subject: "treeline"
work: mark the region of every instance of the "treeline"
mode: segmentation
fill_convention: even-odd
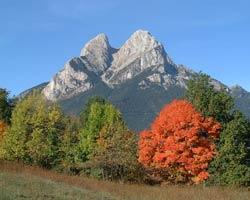
[[[21,161],[25,163],[51,169],[62,171],[73,174],[85,174],[97,178],[108,180],[137,181],[140,175],[139,165],[137,161],[137,135],[128,129],[123,120],[119,111],[112,105],[103,99],[97,97],[91,99],[79,118],[64,115],[59,106],[55,103],[47,102],[39,92],[33,92],[33,93],[18,101],[13,109],[11,120],[6,120],[2,119],[5,129],[2,133],[1,148],[1,158],[8,160],[14,160]],[[6,94],[5,98],[8,103]]]
[[[79,117],[65,115],[59,106],[55,103],[47,101],[39,92],[35,91],[23,98],[15,101],[9,99],[8,91],[0,89],[0,159],[17,161],[25,163],[76,175],[85,175],[99,179],[115,181],[148,183],[185,184],[204,183],[212,185],[235,185],[250,186],[250,168],[247,162],[249,158],[249,153],[247,142],[250,137],[250,122],[238,111],[234,110],[234,100],[224,91],[217,91],[210,83],[210,78],[206,75],[200,74],[189,81],[186,96],[180,100],[175,100],[162,109],[149,129],[138,134],[130,130],[124,121],[120,112],[110,102],[98,97],[91,98],[81,113]]]

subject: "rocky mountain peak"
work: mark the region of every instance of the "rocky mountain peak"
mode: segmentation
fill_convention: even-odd
[[[140,75],[142,80],[138,82],[140,88],[147,88],[151,85],[157,85],[167,90],[172,85],[177,85],[181,87],[185,87],[187,81],[192,73],[184,67],[182,68],[177,66],[170,58],[165,51],[163,45],[154,38],[148,31],[138,30],[132,34],[128,40],[122,45],[120,49],[114,49],[109,43],[108,37],[103,33],[98,35],[87,43],[81,51],[80,57],[74,58],[67,62],[62,70],[56,74],[54,78],[50,82],[44,89],[43,92],[48,99],[53,101],[70,98],[78,94],[89,90],[94,87],[99,81],[106,85],[110,88],[114,88]]]
[[[151,34],[150,32],[142,30],[137,30],[137,31],[133,33],[130,37],[121,48],[120,50],[128,50],[123,53],[127,53],[130,54],[134,52],[138,53],[142,53],[152,49],[156,48],[160,46],[163,47]],[[130,52],[131,51],[133,52]]]
[[[156,68],[163,73],[165,71],[165,67],[168,65],[171,60],[167,55],[162,44],[155,39],[148,31],[138,30],[130,36],[130,37],[114,55],[113,53],[113,61],[110,68],[104,73],[102,77],[103,81],[110,85],[116,85],[126,81],[126,80],[131,79],[139,74],[144,71],[150,68]]]
[[[81,51],[80,56],[85,56],[90,52],[92,51],[94,47],[98,48],[99,49],[106,49],[110,48],[110,46],[108,38],[104,33],[100,33],[102,34],[99,34],[95,37],[85,44]]]
[[[135,32],[130,36],[130,37],[119,50],[114,56],[114,61],[113,66],[115,65],[119,65],[120,62],[125,61],[123,60],[129,57],[126,56],[131,56],[134,58],[138,57],[154,49],[159,49],[159,53],[164,54],[165,54],[165,51],[163,45],[156,40],[148,31],[139,30]],[[120,58],[124,57],[124,59],[122,59]]]
[[[97,74],[101,74],[111,65],[112,59],[112,55],[115,51],[115,49],[110,46],[108,38],[105,34],[101,33],[94,38],[89,41],[84,47],[81,51],[81,52],[80,56],[86,59],[89,63],[92,69],[90,70],[93,71]]]

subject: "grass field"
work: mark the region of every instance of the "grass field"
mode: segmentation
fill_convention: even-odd
[[[36,167],[26,166],[21,164],[1,162],[0,165],[0,199],[3,200],[44,199],[69,199],[76,200],[78,199],[85,200],[160,200],[232,200],[236,199],[243,200],[250,200],[250,192],[247,188],[242,189],[231,188],[192,186],[187,187],[175,186],[164,186],[166,187],[122,184],[99,181],[83,177],[71,176],[60,174],[50,171],[41,169]]]
[[[100,200],[105,199],[110,200],[116,198],[111,198],[111,196],[106,194],[102,192],[97,193],[80,188],[68,185],[61,183],[55,182],[41,178],[24,174],[17,174],[7,173],[3,172],[5,173],[0,173],[0,199],[2,200],[37,199],[41,200],[46,199],[65,199],[75,200],[79,199],[88,200]]]

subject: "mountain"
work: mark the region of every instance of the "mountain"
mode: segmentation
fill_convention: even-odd
[[[67,62],[61,71],[56,74],[48,84],[42,86],[42,92],[48,100],[59,102],[67,113],[78,115],[90,97],[95,96],[101,96],[109,100],[121,110],[129,127],[136,130],[140,130],[148,127],[163,105],[176,98],[182,97],[185,91],[187,82],[196,72],[182,65],[178,65],[174,63],[165,50],[162,44],[155,39],[148,31],[138,30],[118,49],[111,46],[107,36],[103,33],[98,35],[87,43],[82,49],[79,57],[73,58]],[[235,87],[231,89],[215,79],[211,79],[211,83],[219,90],[225,88],[235,97],[238,107],[244,111],[246,107],[250,105],[250,93],[244,90]]]
[[[250,118],[250,93],[244,89],[240,86],[238,85],[236,85],[230,88],[230,93],[233,98],[234,96],[236,107],[240,110],[249,118]]]
[[[46,82],[42,83],[38,85],[24,91],[20,93],[17,97],[18,98],[22,98],[29,94],[30,93],[34,90],[42,91],[48,84],[50,82]]]
[[[138,83],[141,89],[148,88],[150,83],[163,86],[166,90],[168,86],[175,85],[185,87],[185,83],[193,72],[183,67],[179,67],[173,63],[165,51],[163,45],[156,40],[150,33],[146,31],[138,30],[130,37],[120,49],[116,49],[110,46],[107,36],[103,34],[98,35],[87,43],[81,51],[80,57],[74,58],[67,62],[62,70],[54,77],[43,91],[44,94],[49,100],[54,101],[68,99],[77,95],[78,94],[91,90],[100,82],[101,82],[111,89],[115,89],[130,80],[147,71],[151,71],[151,73],[147,73],[147,76]]]

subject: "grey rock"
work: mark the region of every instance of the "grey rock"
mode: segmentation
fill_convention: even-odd
[[[145,70],[149,68],[155,68],[156,71],[163,73],[167,71],[167,69],[165,69],[169,64],[173,66],[173,63],[166,53],[162,44],[157,41],[148,31],[139,30],[135,32],[115,54],[113,54],[113,61],[110,67],[102,76],[103,81],[112,87],[112,86],[117,85],[126,81],[133,78]]]
[[[120,49],[116,49],[110,46],[108,38],[105,34],[100,34],[88,42],[81,51],[80,57],[74,58],[65,64],[64,69],[55,75],[48,85],[43,89],[43,93],[48,100],[54,101],[68,99],[79,94],[87,91],[94,87],[97,82],[100,81],[111,89],[119,86],[124,83],[137,77],[147,71],[151,71],[141,81],[137,83],[140,89],[146,89],[154,85],[160,86],[167,91],[167,90],[173,86],[177,86],[181,88],[186,88],[186,84],[187,82],[195,72],[182,65],[176,65],[167,54],[162,44],[155,39],[148,31],[139,30],[134,33],[131,36]],[[212,78],[211,82],[218,90],[225,86]]]
[[[81,52],[80,56],[88,62],[90,67],[89,68],[89,69],[99,75],[103,73],[111,64],[112,60],[112,55],[116,50],[110,46],[108,39],[106,35],[102,33],[102,34],[97,35],[96,37],[88,42],[81,51]]]
[[[69,98],[79,93],[86,91],[92,87],[93,85],[89,80],[88,74],[83,71],[84,65],[84,64],[80,58],[73,58],[73,59],[69,61],[65,64],[64,69],[55,75],[55,76],[43,90],[43,93],[48,100],[53,101]]]

